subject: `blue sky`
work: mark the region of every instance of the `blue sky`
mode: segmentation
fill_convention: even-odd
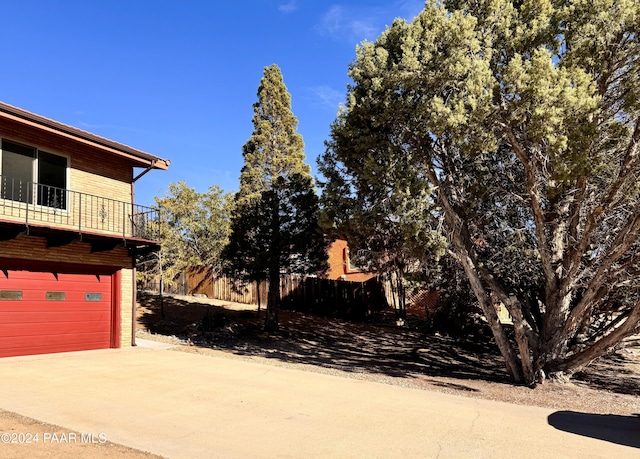
[[[276,63],[281,68],[305,144],[307,161],[316,172],[316,158],[323,152],[330,125],[346,93],[348,64],[354,59],[356,45],[366,39],[372,41],[397,17],[411,19],[423,8],[424,0],[357,1],[278,0],[23,0],[4,3],[1,33],[4,66],[0,76],[1,101],[171,160],[170,171],[152,171],[136,184],[136,202],[147,205],[153,204],[153,198],[164,193],[170,182],[182,180],[200,192],[215,184],[227,191],[238,190],[238,179],[243,162],[241,148],[252,132],[252,108],[264,67]]]

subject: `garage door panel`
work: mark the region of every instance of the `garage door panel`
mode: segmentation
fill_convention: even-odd
[[[75,303],[71,302],[56,302],[56,304],[51,304],[54,302],[32,302],[32,304],[25,306],[27,302],[23,304],[16,302],[11,303],[0,300],[0,314],[14,312],[27,312],[44,313],[54,311],[66,312],[95,311],[104,311],[105,307],[103,304],[95,302],[88,302],[83,304],[78,302]]]
[[[53,287],[57,285],[63,285],[70,290],[80,290],[90,285],[94,288],[101,288],[105,291],[109,291],[112,276],[106,275],[99,276],[86,274],[69,274],[59,273],[55,274],[46,272],[20,271],[3,271],[0,271],[0,289],[5,285],[15,286],[19,285],[32,290],[41,290],[46,287]]]
[[[24,347],[40,347],[50,345],[60,346],[63,345],[80,345],[84,343],[97,343],[101,342],[108,337],[108,332],[92,333],[76,333],[71,336],[59,335],[33,336],[27,336],[11,337],[3,336],[0,340],[0,349],[18,349]]]
[[[68,310],[62,311],[58,310],[56,311],[48,311],[27,313],[21,312],[4,312],[2,323],[0,323],[0,327],[4,324],[28,323],[33,324],[41,324],[63,322],[70,322],[68,323],[78,322],[82,323],[89,322],[105,322],[110,323],[111,315],[109,311],[99,310],[92,311],[90,310],[81,311],[73,310]]]
[[[0,295],[0,302],[11,301],[15,301],[15,295],[19,294],[21,299],[17,301],[35,301],[40,302],[45,301],[49,302],[60,301],[94,302],[99,301],[109,301],[110,297],[110,292],[91,288],[86,288],[80,291],[75,291],[71,290],[63,284],[57,284],[54,288],[28,289],[23,288],[19,289],[14,289],[4,288],[0,284],[0,292],[4,292],[4,295]],[[63,300],[58,299],[61,293],[65,295]],[[87,298],[93,298],[88,301]],[[98,300],[95,298],[101,298]]]
[[[94,322],[85,321],[83,322],[55,322],[51,323],[35,322],[5,323],[0,323],[0,336],[32,336],[55,335],[75,334],[79,333],[92,332],[110,331],[110,320]]]
[[[20,271],[0,271],[0,356],[22,355],[106,348],[111,347],[113,326],[112,295],[112,275],[99,275]]]
[[[51,323],[37,322],[26,322],[6,324],[0,324],[0,336],[30,336],[34,337],[52,335],[74,335],[82,333],[86,333],[101,332],[105,331],[110,332],[110,320],[95,322],[55,322]]]
[[[5,347],[2,343],[0,339],[0,357],[27,355],[88,350],[102,349],[101,344],[107,337],[103,335],[97,336],[80,335],[73,338],[51,337],[38,341],[31,339],[23,338],[18,344],[13,341],[9,342]]]

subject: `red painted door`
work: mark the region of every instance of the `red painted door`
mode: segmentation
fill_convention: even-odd
[[[111,346],[112,326],[112,275],[73,274],[21,271],[10,271],[0,271],[0,357],[107,348]]]

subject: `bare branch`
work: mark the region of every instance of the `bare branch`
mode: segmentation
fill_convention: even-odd
[[[557,279],[552,264],[550,247],[545,228],[545,220],[540,191],[537,184],[536,169],[538,162],[535,158],[528,156],[524,148],[517,139],[511,128],[507,125],[504,125],[503,129],[514,152],[524,167],[527,185],[527,193],[530,199],[530,206],[534,219],[536,236],[538,239],[538,247],[546,280],[547,290],[555,289],[557,284]]]
[[[623,339],[633,334],[640,323],[640,301],[638,301],[627,317],[624,323],[608,334],[594,343],[586,349],[571,356],[566,359],[557,366],[559,370],[572,374],[578,372],[592,361],[614,349]]]
[[[603,219],[612,206],[620,190],[624,184],[640,166],[638,147],[640,140],[640,117],[636,122],[634,132],[625,151],[624,160],[617,177],[606,192],[606,197],[601,201],[600,205],[594,208],[587,217],[585,226],[579,243],[570,248],[568,252],[568,260],[570,260],[570,264],[566,265],[567,273],[560,287],[560,290],[567,290],[568,284],[576,274],[580,266],[579,262],[584,254],[598,225]]]
[[[594,300],[598,292],[611,276],[610,269],[613,264],[620,260],[632,245],[636,242],[640,228],[640,203],[637,203],[633,220],[621,230],[606,252],[601,258],[600,266],[591,279],[585,292],[581,300],[570,313],[564,327],[564,334],[569,335],[574,333],[580,322],[580,318],[595,306]]]

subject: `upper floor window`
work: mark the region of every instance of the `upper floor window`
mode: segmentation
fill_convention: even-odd
[[[66,209],[67,169],[67,158],[42,151],[37,148],[17,143],[6,139],[2,139],[0,170],[0,198],[31,204],[35,201],[39,205],[61,209]]]

